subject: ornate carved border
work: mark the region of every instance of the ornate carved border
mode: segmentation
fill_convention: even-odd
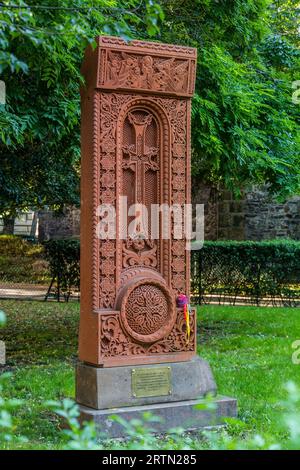
[[[111,204],[117,207],[117,200],[116,196],[117,180],[116,167],[117,163],[116,156],[116,135],[117,125],[120,108],[128,101],[133,99],[133,95],[128,95],[104,93],[99,93],[100,107],[100,145],[96,147],[100,157],[98,161],[100,162],[100,173],[97,185],[99,188],[98,204]],[[101,240],[99,244],[96,232],[93,246],[99,246],[100,255],[99,272],[100,280],[98,287],[99,308],[112,308],[114,304],[116,296],[116,287],[118,283],[119,270],[118,269],[118,259],[116,254],[117,244],[117,240]]]
[[[172,168],[172,173],[170,176],[170,181],[172,186],[171,197],[171,203],[182,205],[189,202],[189,189],[188,182],[189,174],[187,169],[189,154],[187,136],[188,123],[187,110],[188,102],[184,99],[161,98],[155,97],[154,99],[158,102],[165,111],[168,117],[172,131],[172,146],[171,150]],[[179,240],[174,240],[174,232],[172,226],[172,236],[170,260],[171,268],[171,285],[174,291],[175,295],[182,293],[189,295],[189,253],[186,249],[186,243],[185,239]]]
[[[177,55],[181,54],[184,56],[188,56],[196,59],[197,52],[195,48],[177,45],[168,44],[164,44],[156,42],[152,42],[137,40],[133,40],[129,42],[117,37],[111,36],[98,36],[98,42],[99,46],[102,45],[106,47],[120,47],[122,50],[128,48],[147,50],[162,52],[165,54],[171,53],[175,53]]]
[[[176,321],[171,331],[162,339],[151,344],[141,344],[137,342],[133,342],[130,336],[121,326],[119,314],[113,312],[101,315],[100,350],[101,357],[108,359],[116,357],[130,357],[142,355],[152,356],[164,354],[194,352],[196,340],[196,311],[192,309],[190,318],[191,334],[189,341],[187,340],[186,325],[182,309],[176,309]]]

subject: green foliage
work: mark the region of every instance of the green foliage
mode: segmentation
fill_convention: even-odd
[[[0,255],[23,256],[25,256],[29,253],[33,251],[35,247],[30,243],[24,239],[18,236],[14,235],[0,235]]]
[[[299,0],[276,0],[271,2],[270,9],[272,17],[272,23],[277,31],[291,43],[299,47],[300,41],[300,33],[299,29],[300,13],[300,5]]]
[[[6,443],[10,442],[15,439],[15,433],[16,427],[11,413],[22,405],[22,401],[14,398],[7,399],[3,399],[2,394],[3,389],[5,385],[12,375],[9,373],[3,373],[0,377],[0,445],[5,446]],[[17,437],[17,442],[25,443],[27,439],[21,436]]]
[[[200,302],[204,295],[213,294],[217,296],[220,302],[224,300],[224,295],[232,296],[231,300],[234,304],[238,296],[245,295],[258,304],[265,297],[269,297],[274,304],[282,302],[286,305],[298,305],[300,296],[300,242],[289,240],[276,240],[272,241],[258,242],[245,241],[247,242],[229,241],[206,242],[201,250],[192,252],[192,293]]]
[[[292,81],[299,78],[300,56],[296,46],[285,34],[289,27],[282,25],[282,17],[288,12],[291,22],[298,2],[287,1],[271,2],[267,0],[204,1],[200,0],[181,2],[174,0],[165,5],[165,20],[161,33],[162,40],[194,46],[198,48],[198,60],[196,92],[193,102],[192,121],[193,177],[224,185],[239,196],[241,188],[251,184],[268,184],[272,192],[281,197],[300,192],[300,146],[299,107],[292,102]]]
[[[275,67],[280,70],[286,70],[286,68],[290,68],[296,66],[299,59],[300,51],[291,44],[284,38],[279,34],[275,34],[268,36],[262,45],[261,49],[265,57],[267,64],[271,66]]]
[[[45,256],[49,263],[49,267],[51,276],[57,279],[57,283],[62,290],[66,292],[66,299],[68,300],[72,287],[79,288],[80,280],[80,268],[79,264],[80,254],[80,244],[78,239],[60,239],[58,240],[50,240],[45,243]]]
[[[80,140],[80,103],[79,86],[82,82],[80,71],[84,50],[88,44],[94,44],[94,37],[100,34],[110,34],[123,36],[127,39],[135,35],[136,27],[143,27],[151,36],[158,30],[158,20],[163,16],[160,8],[155,1],[122,0],[118,2],[114,0],[73,0],[71,4],[69,0],[48,0],[41,6],[38,0],[17,0],[12,4],[21,6],[18,8],[0,6],[0,79],[6,82],[7,102],[5,106],[0,106],[0,214],[16,215],[18,211],[47,206],[57,209],[68,203],[79,204]]]
[[[43,246],[35,243],[34,244],[16,235],[0,235],[0,279],[1,283],[5,282],[10,283],[29,283],[36,284],[49,282],[49,276],[48,263],[43,259],[44,253]]]
[[[86,422],[81,426],[78,420],[79,414],[78,406],[71,400],[66,399],[61,402],[48,403],[56,410],[58,415],[64,418],[68,428],[62,432],[67,439],[65,450],[102,450],[106,447],[112,450],[124,449],[129,450],[161,450],[163,445],[164,450],[182,449],[187,450],[195,449],[195,441],[189,436],[184,434],[184,428],[180,429],[169,430],[167,434],[163,439],[155,437],[155,425],[151,428],[151,424],[160,420],[152,413],[146,413],[139,419],[125,420],[119,416],[111,416],[110,419],[118,422],[123,428],[126,439],[125,443],[113,442],[99,444],[94,423]],[[206,448],[212,450],[280,450],[282,445],[273,438],[258,434],[242,439],[230,436],[227,430],[223,431],[203,431],[198,442],[199,449]],[[300,389],[291,381],[286,384],[287,399],[282,403],[283,411],[281,419],[287,435],[285,449],[294,450],[299,450],[300,444],[300,415],[299,411],[300,399]],[[243,422],[237,419],[228,419],[228,426],[244,428]],[[202,408],[209,411],[211,407],[209,401],[204,402]]]
[[[66,441],[65,448],[67,450],[98,450],[104,447],[97,443],[97,435],[95,425],[93,422],[87,422],[82,426],[79,421],[79,416],[80,414],[78,405],[72,399],[65,398],[62,402],[56,401],[50,401],[45,404],[53,410],[57,415],[63,419],[66,427],[62,432],[64,440]]]

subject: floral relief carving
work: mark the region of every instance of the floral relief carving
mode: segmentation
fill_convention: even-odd
[[[109,277],[104,277],[101,282],[101,287],[104,291],[111,292],[113,291],[113,287],[111,283],[111,281]]]
[[[104,276],[113,274],[115,270],[115,267],[114,260],[111,258],[107,259],[104,259],[102,262],[102,272]]]
[[[114,187],[115,183],[115,174],[112,172],[105,171],[101,179],[102,187],[105,188],[109,188]],[[106,168],[103,169],[106,170]]]
[[[124,332],[120,324],[119,315],[111,314],[103,315],[101,321],[101,354],[106,357],[142,355],[152,355],[166,353],[183,352],[194,351],[195,345],[195,310],[191,311],[190,319],[191,335],[188,341],[187,337],[186,324],[182,309],[177,309],[177,314],[176,321],[173,328],[169,334],[164,338],[151,344],[143,345],[138,343],[134,343],[128,334]]]
[[[172,281],[172,285],[176,293],[185,292],[185,278],[184,274],[180,273],[177,273],[174,268],[173,270],[174,274],[173,273]]]
[[[183,240],[174,240],[172,243],[172,252],[175,256],[179,256],[182,257],[185,253],[185,241]]]
[[[157,250],[157,246],[153,240],[137,239],[130,239],[123,242],[123,267],[126,268],[133,266],[137,266],[156,267],[157,265],[157,256],[156,258]]]
[[[101,150],[103,153],[104,154],[109,154],[114,153],[116,147],[115,142],[112,138],[108,136],[101,142]]]
[[[113,189],[106,188],[106,190],[101,192],[100,197],[100,202],[103,204],[114,204],[115,200],[115,190]]]
[[[173,258],[172,265],[173,270],[176,272],[184,272],[185,268],[185,267],[182,262],[182,258],[179,256],[175,257],[177,258]]]
[[[186,201],[186,197],[185,192],[181,191],[174,191],[173,194],[173,202],[174,204],[178,204],[183,205]]]
[[[115,245],[114,241],[110,240],[106,240],[102,242],[101,246],[100,251],[103,257],[112,258],[114,257],[115,249]]]
[[[101,355],[104,357],[112,357],[126,355],[135,355],[144,354],[144,348],[141,346],[130,341],[128,336],[123,332],[120,326],[118,316],[114,315],[106,315],[102,316],[101,323],[101,340],[100,344],[101,348]]]
[[[106,171],[107,170],[113,170],[114,166],[114,160],[108,155],[104,156],[103,156],[101,164],[102,164],[102,168]]]
[[[185,156],[185,150],[186,152],[185,144],[179,143],[174,143],[173,146],[173,155],[176,157],[181,157],[181,158]]]
[[[184,176],[182,175],[178,175],[175,173],[173,177],[172,184],[173,188],[176,190],[183,190],[185,187],[185,183]],[[173,172],[174,174],[174,171]]]

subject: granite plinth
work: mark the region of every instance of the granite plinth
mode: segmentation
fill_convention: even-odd
[[[205,404],[205,400],[201,399],[167,403],[160,403],[149,405],[137,406],[120,408],[101,410],[97,410],[80,405],[80,416],[81,422],[94,420],[99,438],[126,438],[126,433],[124,427],[113,419],[112,415],[117,415],[128,421],[135,419],[143,419],[143,413],[150,412],[155,416],[161,418],[159,422],[151,422],[149,425],[155,434],[166,434],[171,428],[182,428],[188,432],[195,432],[205,428],[223,425],[225,417],[235,417],[237,414],[237,400],[228,397],[220,396],[211,401],[215,404],[215,409],[206,409]],[[145,424],[147,428],[147,421]]]
[[[216,394],[216,385],[210,368],[207,362],[199,357],[195,357],[191,361],[172,363],[115,367],[107,368],[100,368],[82,363],[77,363],[76,384],[76,399],[79,404],[98,410],[131,406],[148,405],[158,403],[166,403],[197,399],[208,394]],[[147,397],[134,397],[132,391],[132,370],[144,369],[153,370],[158,367],[170,367],[171,377],[171,393],[167,395]]]

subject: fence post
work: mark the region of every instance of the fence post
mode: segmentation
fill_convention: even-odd
[[[201,250],[199,250],[198,259],[198,263],[199,281],[198,289],[199,295],[199,305],[201,305],[202,301],[202,265],[203,265],[202,261],[202,257]]]

